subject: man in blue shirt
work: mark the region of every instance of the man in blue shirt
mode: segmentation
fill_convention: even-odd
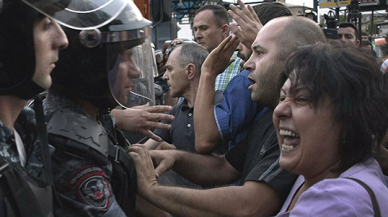
[[[194,122],[196,126],[196,152],[205,154],[210,153],[217,147],[223,144],[229,144],[229,149],[246,137],[249,126],[260,118],[268,109],[261,106],[251,100],[251,93],[248,88],[252,83],[248,78],[249,71],[243,70],[240,74],[236,76],[230,81],[223,94],[224,100],[217,105],[213,105],[214,87],[213,82],[207,79],[200,83],[197,98],[197,106],[195,111]],[[292,15],[291,11],[283,4],[276,2],[268,2],[253,7],[263,26],[270,20],[277,17]],[[244,61],[248,60],[252,52],[250,49],[240,42],[237,48],[238,54]],[[253,28],[257,25],[249,25]],[[218,74],[220,72],[213,72]],[[261,28],[259,25],[257,28]]]

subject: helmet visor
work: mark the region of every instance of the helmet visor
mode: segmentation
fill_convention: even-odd
[[[54,19],[59,23],[69,28],[80,30],[96,29],[109,23],[114,19],[127,7],[126,11],[130,11],[131,16],[127,18],[129,22],[133,22],[140,21],[143,17],[133,1],[129,0],[54,0],[21,0],[45,15]]]
[[[112,96],[120,106],[127,108],[139,105],[143,105],[149,103],[149,105],[155,105],[153,75],[156,71],[156,65],[151,45],[150,28],[146,27],[141,30],[136,30],[139,34],[145,36],[140,39],[111,43],[108,47],[109,84]],[[129,32],[121,32],[121,34],[125,34]]]

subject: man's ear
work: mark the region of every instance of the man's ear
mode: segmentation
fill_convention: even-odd
[[[190,80],[194,78],[196,76],[197,72],[195,65],[193,63],[189,63],[186,67],[187,78]]]
[[[225,37],[227,37],[229,33],[229,25],[228,24],[224,24],[221,26],[222,32],[223,33]]]

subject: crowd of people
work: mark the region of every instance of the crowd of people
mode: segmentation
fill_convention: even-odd
[[[133,1],[43,0],[0,0],[0,216],[156,216],[388,216],[388,145],[388,74],[368,43],[357,38],[359,29],[352,23],[340,23],[337,40],[327,40],[321,27],[310,19],[293,15],[286,5],[276,2],[266,2],[251,7],[240,0],[228,10],[218,5],[205,5],[198,9],[193,20],[194,41],[173,40],[164,52],[154,52],[151,41],[151,22],[143,18]],[[154,76],[158,75],[167,83],[165,101],[170,105],[155,105]],[[132,134],[144,134],[144,139],[131,144]]]

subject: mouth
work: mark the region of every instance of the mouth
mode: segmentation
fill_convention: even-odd
[[[279,134],[282,138],[283,136],[283,143],[281,146],[281,150],[287,152],[292,150],[297,147],[300,143],[300,136],[296,132],[289,130],[284,129],[280,129],[279,132]]]
[[[256,83],[255,80],[254,80],[250,77],[248,75],[248,79],[254,84]]]
[[[250,77],[248,75],[248,79],[253,83],[250,85],[249,85],[248,89],[252,91],[254,84],[256,83],[255,80],[254,80]]]

